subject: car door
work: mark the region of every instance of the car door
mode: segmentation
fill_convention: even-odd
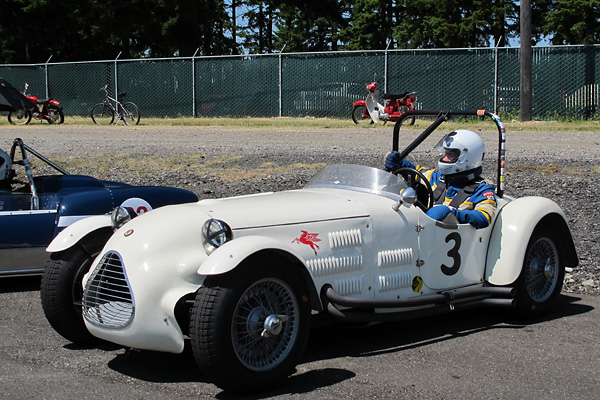
[[[416,207],[408,206],[402,206],[396,211],[390,207],[385,207],[373,215],[374,225],[374,253],[373,281],[372,285],[375,298],[382,299],[392,299],[409,297],[420,291],[419,278],[419,270],[417,263],[419,249],[418,242],[419,238],[417,230],[418,220]]]
[[[488,240],[491,228],[476,229],[469,224],[450,225],[443,227],[435,221],[419,210],[419,258],[420,270],[424,285],[431,289],[440,290],[481,283],[483,279]]]
[[[57,210],[55,197],[46,199],[44,195],[40,197],[40,204],[48,205],[45,209],[31,210],[31,194],[23,193],[8,193],[0,196],[0,275],[26,274],[34,270],[39,272],[43,268],[48,257],[45,249],[50,242],[54,234]]]

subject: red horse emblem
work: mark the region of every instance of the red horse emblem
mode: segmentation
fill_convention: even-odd
[[[300,237],[293,240],[292,243],[297,242],[295,243],[300,243],[308,245],[312,248],[315,253],[316,256],[317,254],[317,249],[319,249],[319,247],[316,243],[316,242],[320,242],[322,240],[318,238],[319,233],[309,233],[306,231],[302,230],[301,233]]]

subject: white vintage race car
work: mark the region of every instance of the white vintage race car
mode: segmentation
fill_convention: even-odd
[[[212,200],[160,208],[123,224],[110,238],[83,280],[82,310],[86,328],[95,337],[133,348],[182,353],[186,339],[190,339],[194,356],[204,376],[228,391],[243,392],[262,390],[287,377],[299,361],[306,343],[312,314],[350,321],[389,321],[436,314],[478,306],[515,307],[527,315],[544,312],[561,292],[565,266],[577,266],[578,259],[566,217],[553,201],[540,197],[510,198],[504,195],[504,126],[497,116],[485,111],[408,112],[404,117],[431,113],[439,118],[402,152],[403,159],[452,115],[485,115],[491,117],[498,127],[499,139],[497,195],[498,211],[491,226],[479,230],[468,224],[445,224],[428,217],[424,211],[432,205],[431,187],[423,198],[414,190],[416,170],[385,171],[358,165],[330,165],[318,173],[303,189]],[[56,239],[63,249],[86,234],[75,223]],[[397,147],[401,119],[394,130],[394,147]]]

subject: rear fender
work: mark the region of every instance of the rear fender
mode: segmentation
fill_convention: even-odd
[[[197,271],[201,275],[215,275],[224,274],[235,269],[250,257],[259,253],[271,253],[288,260],[292,265],[297,266],[308,290],[309,298],[312,308],[321,311],[322,307],[314,282],[302,257],[291,248],[285,244],[280,242],[273,238],[264,236],[247,236],[238,238],[225,244],[213,252]]]
[[[104,228],[111,227],[111,216],[107,214],[89,217],[80,220],[73,223],[60,232],[48,246],[46,249],[47,252],[52,253],[66,250],[74,245],[90,233]]]
[[[564,258],[564,264],[570,266],[577,266],[578,260],[574,244],[565,215],[558,205],[549,199],[541,197],[524,197],[512,201],[500,210],[494,225],[487,254],[485,276],[486,281],[494,285],[508,285],[513,283],[520,275],[528,243],[535,228],[541,224],[548,224],[548,228],[559,237],[560,241],[559,245]]]

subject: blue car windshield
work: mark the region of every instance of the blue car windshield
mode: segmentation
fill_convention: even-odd
[[[399,193],[408,186],[402,177],[393,175],[385,171],[367,166],[342,164],[333,164],[323,168],[306,184],[305,188],[334,188],[366,192],[383,195],[387,197],[399,198]]]

